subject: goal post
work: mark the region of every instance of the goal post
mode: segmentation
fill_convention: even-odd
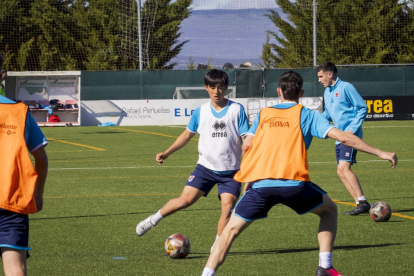
[[[205,89],[205,87],[176,87],[175,91],[173,95],[173,99],[199,99],[208,98],[208,95]],[[236,86],[228,86],[228,88],[226,92],[225,93],[225,98],[236,98]]]

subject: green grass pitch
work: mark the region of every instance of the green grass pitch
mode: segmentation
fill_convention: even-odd
[[[135,229],[137,223],[159,209],[170,199],[179,195],[198,158],[196,138],[179,151],[169,157],[164,165],[160,166],[155,162],[155,155],[167,148],[184,129],[184,127],[90,127],[42,128],[49,141],[47,148],[50,162],[50,170],[45,191],[44,210],[31,216],[30,245],[32,249],[28,264],[29,275],[45,276],[104,275],[200,275],[206,262],[216,234],[216,225],[220,212],[216,187],[207,198],[202,198],[194,205],[163,220],[152,230],[141,237],[136,236]],[[310,174],[312,180],[326,190],[332,198],[338,201],[339,224],[333,257],[333,265],[345,275],[413,275],[414,267],[414,121],[364,122],[364,140],[384,150],[396,152],[399,159],[397,168],[391,169],[390,163],[359,151],[357,158],[358,162],[353,168],[370,203],[384,201],[392,205],[393,215],[388,223],[376,223],[367,215],[352,217],[342,214],[351,208],[352,200],[336,174],[336,166],[333,140],[315,139],[309,151]],[[268,218],[254,223],[235,241],[226,261],[216,275],[314,275],[318,264],[317,217],[311,214],[300,216],[284,206],[276,206],[271,211]],[[186,259],[176,260],[168,258],[164,251],[165,238],[174,233],[181,233],[189,237],[192,245],[191,253]]]

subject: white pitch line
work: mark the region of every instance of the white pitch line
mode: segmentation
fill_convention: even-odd
[[[391,162],[387,160],[366,160],[364,161],[357,161],[357,163],[363,163],[380,162]],[[307,162],[310,164],[326,164],[333,163],[333,161],[329,162]],[[410,162],[414,161],[414,159],[412,159],[402,160],[398,159],[398,162],[403,162],[405,161]]]
[[[178,128],[188,128],[185,126],[176,126],[172,125],[167,127]]]
[[[414,124],[413,126],[363,126],[363,129],[368,128],[414,128]],[[181,128],[187,128],[187,126],[173,125],[170,125],[166,126],[161,126],[159,127],[164,127]]]
[[[49,168],[49,170],[103,170],[122,169],[135,169],[156,168],[182,168],[195,167],[195,165],[177,166],[159,166],[155,165],[157,166],[145,166],[115,167],[100,167],[80,168]],[[390,162],[387,160],[368,160],[364,161],[358,161],[358,163],[382,162]],[[326,162],[307,162],[310,164],[332,164],[335,162],[333,161],[330,161]],[[405,160],[398,160],[398,162],[413,162],[414,160],[414,159],[409,159]]]
[[[49,168],[49,170],[91,170],[106,169],[104,170],[113,169],[132,169],[151,168],[178,168],[195,167],[195,165],[190,165],[186,166],[143,166],[125,167],[99,167],[81,168]]]
[[[368,128],[413,128],[414,126],[363,126],[363,129]]]

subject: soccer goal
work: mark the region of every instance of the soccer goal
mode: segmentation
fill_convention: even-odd
[[[175,91],[173,95],[173,99],[199,99],[208,98],[208,96],[207,92],[204,87],[176,87]],[[236,86],[229,86],[226,92],[225,93],[225,97],[228,98],[236,98]]]

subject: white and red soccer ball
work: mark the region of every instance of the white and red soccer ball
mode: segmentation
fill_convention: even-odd
[[[376,222],[385,222],[389,220],[392,214],[392,211],[390,205],[385,202],[375,202],[371,207],[369,212],[372,219]]]
[[[190,253],[191,245],[189,240],[185,235],[181,234],[174,234],[169,236],[165,242],[165,250],[168,256],[173,259],[180,259],[184,258]]]

